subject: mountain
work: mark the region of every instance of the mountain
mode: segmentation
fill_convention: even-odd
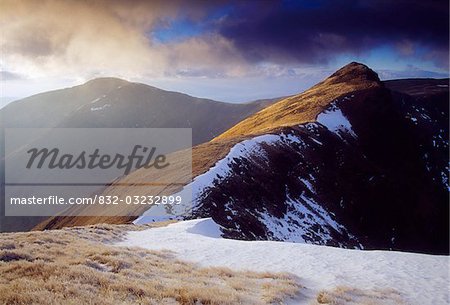
[[[448,79],[440,80],[422,79],[381,82],[376,73],[366,66],[352,62],[306,92],[279,101],[250,116],[211,141],[193,148],[193,207],[181,218],[195,218],[210,217],[221,226],[224,237],[249,240],[275,240],[311,243],[349,248],[390,249],[435,253],[449,253],[448,223],[449,208],[448,201]],[[82,225],[101,221],[114,222],[131,221],[135,217],[109,218],[74,218],[60,217],[42,223],[39,228],[56,228],[67,225]],[[104,194],[131,194],[136,190],[120,188],[114,185],[105,190]],[[144,214],[135,221],[142,224],[156,219]],[[143,168],[130,175],[146,176]]]
[[[323,81],[303,93],[289,97],[262,110],[237,124],[219,136],[218,139],[234,138],[240,136],[246,136],[267,133],[285,126],[293,126],[314,121],[319,113],[320,113],[335,99],[349,92],[364,90],[379,87],[379,82],[378,75],[367,67],[356,63],[351,63],[338,71]]]
[[[425,80],[380,82],[367,67],[351,63],[311,90],[279,102],[259,112],[233,127],[215,140],[251,134],[246,140],[240,142],[206,174],[210,181],[199,178],[193,182],[195,208],[193,218],[209,216],[225,228],[225,236],[232,238],[282,240],[329,245],[351,248],[392,249],[448,254],[448,80]],[[328,90],[330,85],[343,90]]]
[[[5,127],[62,128],[94,128],[98,127],[109,128],[151,128],[184,127],[193,129],[193,145],[208,141],[246,117],[263,108],[277,99],[263,100],[241,104],[234,104],[193,97],[182,93],[167,91],[143,84],[130,82],[115,78],[98,78],[79,86],[39,94],[11,103],[0,110],[0,116]]]
[[[79,86],[39,94],[10,103],[0,110],[1,131],[0,136],[3,140],[4,128],[123,128],[174,128],[179,127],[192,128],[193,145],[208,141],[236,123],[253,113],[278,100],[277,98],[261,100],[240,104],[234,104],[193,97],[182,93],[167,91],[143,84],[130,82],[115,78],[98,78]],[[0,231],[12,231],[29,229],[46,218],[19,217],[8,218],[0,217]],[[0,167],[0,178],[4,170]],[[2,203],[0,212],[4,209]]]
[[[0,109],[4,107],[8,104],[15,100],[17,100],[17,98],[12,97],[8,97],[0,96]]]

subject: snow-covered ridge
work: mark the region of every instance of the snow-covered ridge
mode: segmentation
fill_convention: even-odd
[[[235,158],[245,158],[255,153],[259,153],[262,157],[260,144],[264,143],[269,144],[280,140],[280,135],[263,135],[251,139],[245,140],[233,146],[228,154],[224,158],[219,161],[205,173],[194,178],[193,182],[184,187],[183,190],[173,196],[181,196],[184,198],[191,197],[193,201],[188,204],[183,204],[183,206],[173,206],[172,213],[175,216],[180,216],[189,212],[189,209],[195,206],[203,191],[207,188],[212,186],[227,177],[232,171],[231,166]],[[146,212],[134,221],[135,224],[143,224],[155,221],[156,220],[161,220],[160,216],[156,218],[152,216],[157,214],[161,215],[165,214],[164,212],[160,213],[156,213],[155,209],[164,209],[164,206],[157,206]]]
[[[304,144],[302,140],[290,134],[281,133],[280,135],[270,134],[260,136],[237,143],[224,158],[219,161],[205,173],[194,178],[193,182],[185,186],[182,190],[172,196],[180,196],[185,200],[190,197],[193,201],[177,206],[171,206],[170,214],[164,211],[165,207],[161,205],[153,207],[133,222],[136,224],[141,224],[168,219],[182,219],[182,216],[191,212],[199,203],[202,195],[206,189],[218,184],[229,176],[232,172],[232,165],[238,161],[248,158],[255,155],[264,160],[265,154],[262,145],[276,145],[280,143],[286,143],[300,146]]]
[[[300,136],[290,133],[282,133],[278,134],[267,134],[248,139],[234,145],[226,156],[220,160],[204,174],[198,176],[180,192],[173,195],[182,197],[184,201],[192,198],[191,202],[178,206],[171,206],[170,211],[166,211],[166,206],[159,206],[153,207],[133,222],[136,224],[141,224],[168,219],[181,219],[200,206],[203,196],[208,193],[208,189],[218,185],[233,173],[233,165],[246,159],[257,156],[259,165],[268,162],[264,146],[273,146],[288,145],[298,151],[308,145]],[[280,240],[296,242],[310,242],[325,244],[333,239],[333,234],[336,233],[352,237],[343,226],[336,221],[334,214],[330,213],[318,202],[312,196],[316,195],[313,183],[315,177],[298,177],[309,190],[310,195],[304,194],[299,198],[293,198],[287,194],[285,204],[287,211],[282,218],[275,217],[267,211],[255,211],[259,222],[265,226],[267,238],[275,240]],[[340,132],[346,132],[356,137],[349,122],[338,107],[334,103],[317,117],[320,122],[301,125],[309,130],[313,128],[319,137],[318,129],[322,128],[321,124],[341,138]],[[228,203],[223,207],[231,214],[236,215]],[[313,137],[308,137],[311,141],[318,145],[324,145]]]
[[[232,173],[232,168],[235,163],[256,155],[262,162],[266,161],[265,151],[262,145],[294,145],[299,149],[308,145],[300,137],[289,133],[267,134],[248,139],[234,145],[226,156],[220,160],[204,174],[198,176],[181,191],[173,196],[182,196],[183,200],[192,198],[191,202],[178,206],[172,206],[169,213],[165,211],[166,207],[162,206],[153,207],[133,222],[136,224],[141,224],[173,218],[181,219],[197,207],[200,203],[205,190],[219,184]],[[311,198],[304,196],[301,201],[291,199],[286,204],[292,207],[285,220],[279,219],[274,222],[269,215],[261,215],[260,220],[266,225],[269,235],[275,239],[305,242],[304,238],[287,228],[293,224],[314,225],[312,219],[337,231],[335,228],[340,228],[345,231],[343,227],[334,220],[334,216],[330,214]],[[339,133],[343,131],[355,136],[350,123],[334,102],[331,107],[325,110],[318,118],[324,126],[341,137]],[[332,239],[328,228],[323,227],[321,236],[310,236],[314,237],[320,237],[326,240]],[[313,194],[314,192],[312,184],[303,178],[303,182]],[[308,128],[312,127],[317,128],[318,123],[310,123],[301,126]],[[312,141],[319,145],[323,144],[311,136]],[[303,230],[304,234],[315,235],[311,232],[308,233]],[[347,96],[344,100],[350,100]]]
[[[309,304],[321,289],[332,289],[341,285],[365,290],[376,289],[395,290],[404,302],[411,305],[434,304],[449,304],[449,257],[389,251],[371,251],[351,250],[317,245],[269,241],[243,241],[219,238],[220,227],[209,218],[174,223],[166,227],[130,232],[125,240],[117,244],[118,246],[139,247],[155,250],[173,250],[179,258],[197,263],[203,266],[221,266],[244,270],[279,272],[289,272],[299,277],[300,284],[306,286],[298,300],[294,300],[291,304]]]
[[[268,162],[265,147],[270,146],[288,146],[298,151],[310,145],[294,133],[281,133],[264,135],[243,141],[235,145],[225,157],[219,161],[205,173],[195,178],[193,182],[184,187],[179,193],[173,195],[182,196],[183,200],[193,198],[190,203],[184,202],[182,206],[170,206],[170,212],[165,212],[166,207],[162,206],[153,207],[136,220],[134,224],[141,224],[168,219],[182,219],[202,204],[202,199],[209,193],[208,189],[213,188],[232,175],[239,175],[232,170],[236,162],[242,162],[246,159],[258,158],[258,166],[267,166]],[[325,244],[332,241],[335,234],[347,236],[357,242],[347,231],[345,227],[336,221],[334,214],[330,213],[315,199],[316,193],[313,186],[314,177],[310,175],[306,177],[298,177],[308,189],[308,194],[304,193],[298,198],[293,198],[287,191],[284,204],[287,208],[286,213],[281,217],[276,217],[266,210],[255,210],[253,215],[257,218],[257,222],[263,224],[266,229],[266,238],[274,240],[281,240],[295,242],[310,242]],[[237,216],[236,212],[229,202],[224,205],[224,212]],[[315,126],[304,125],[308,128],[323,128],[312,122]],[[322,144],[313,138],[307,138],[317,145]],[[234,221],[228,216],[228,221]]]

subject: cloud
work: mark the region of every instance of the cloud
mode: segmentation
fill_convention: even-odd
[[[80,1],[76,0],[2,0],[0,4],[1,47],[0,69],[28,77],[70,77],[86,79],[106,75],[135,79],[163,77],[207,77],[212,78],[235,77],[267,77],[300,75],[299,67],[305,68],[315,64],[326,68],[328,62],[341,54],[362,54],[378,46],[390,44],[401,56],[434,62],[440,68],[448,67],[448,1],[373,1],[355,0],[333,1],[329,0],[309,1],[210,1],[156,0],[152,1],[136,0],[131,2],[115,0]],[[175,40],[159,41],[154,39],[154,33],[162,28],[170,32],[175,20],[184,20],[177,26],[203,24],[188,35],[173,35]]]
[[[177,69],[185,69],[189,65],[202,70],[207,65],[213,67],[215,63],[213,56],[217,56],[217,63],[230,54],[230,47],[223,38],[209,35],[179,42],[178,44],[156,44],[146,34],[166,20],[176,18],[182,11],[183,17],[194,21],[203,18],[209,6],[195,1],[187,3],[183,1],[133,1],[133,5],[120,1],[58,1],[54,0],[40,1],[7,1],[0,2],[0,15],[2,31],[0,38],[0,46],[3,52],[1,69],[17,70],[17,72],[36,76],[45,75],[83,75],[87,78],[102,75],[113,75],[131,78],[149,75],[175,74]]]
[[[0,71],[0,80],[3,81],[18,80],[23,79],[23,76],[19,75],[19,74],[7,71]]]
[[[139,28],[122,23],[119,15],[115,14],[115,8],[98,4],[89,5],[83,1],[32,1],[18,2],[12,2],[2,2],[1,13],[3,35],[0,39],[0,43],[8,65],[32,74],[41,74],[77,73],[88,70],[93,74],[103,71],[110,72],[114,69],[118,71],[136,71],[138,67],[145,66],[149,69],[159,70],[165,61],[149,47],[146,40],[141,34]]]
[[[240,51],[244,53],[247,59],[255,62],[266,61],[282,61],[312,63],[323,63],[339,54],[359,54],[378,46],[389,45],[397,45],[402,53],[413,54],[415,48],[419,47],[448,52],[449,20],[449,12],[448,1],[406,1],[402,0],[394,1],[382,0],[368,1],[347,0],[341,1],[324,0],[320,1],[298,1],[270,2],[270,7],[259,10],[255,2],[245,3],[235,15],[229,17],[219,30],[222,35],[234,43]]]
[[[388,80],[393,79],[410,78],[449,78],[449,73],[444,73],[432,71],[424,70],[419,68],[412,65],[410,65],[403,70],[391,70],[387,69],[377,70],[377,72],[382,80]]]

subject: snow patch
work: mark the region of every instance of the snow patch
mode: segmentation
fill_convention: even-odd
[[[308,188],[310,192],[315,193],[315,190],[313,186],[310,181],[304,178],[300,178],[300,181]]]
[[[347,118],[342,112],[340,108],[336,104],[334,101],[328,108],[318,115],[316,121],[324,126],[329,130],[334,133],[336,133],[340,138],[342,132],[347,133],[355,137],[357,136],[352,129],[352,125]],[[348,100],[350,98],[344,98],[344,100]]]
[[[213,219],[208,218],[195,223],[193,226],[187,229],[187,232],[213,238],[221,238],[222,236],[222,231],[220,230],[221,226],[220,226],[212,220]]]
[[[317,144],[319,145],[323,145],[323,143],[312,137],[311,136],[311,140]]]
[[[100,97],[98,98],[97,98],[91,101],[90,103],[93,104],[99,101],[100,99],[101,101],[101,97]]]
[[[429,304],[448,304],[450,294],[448,289],[449,275],[449,256],[416,254],[403,252],[385,251],[367,251],[343,249],[317,245],[270,241],[246,241],[218,238],[214,238],[196,233],[199,229],[193,229],[197,224],[205,222],[205,218],[188,221],[183,221],[160,228],[153,228],[141,231],[129,232],[125,240],[117,244],[117,246],[138,247],[154,250],[170,250],[175,252],[178,258],[200,264],[202,266],[221,266],[234,269],[275,272],[289,272],[299,277],[300,284],[305,285],[307,289],[302,290],[302,295],[294,304],[311,304],[311,300],[323,289],[332,289],[338,286],[345,286],[360,289],[396,289],[406,301],[406,304],[416,305]],[[213,226],[213,220],[207,219],[206,224]]]
[[[282,218],[278,218],[267,212],[260,213],[259,219],[266,228],[268,237],[275,240],[305,243],[312,242],[318,244],[325,244],[333,239],[333,231],[342,234],[344,233],[350,236],[345,228],[335,220],[333,215],[312,199],[302,194],[299,199],[295,200],[288,196],[286,202],[287,211]],[[358,248],[363,248],[360,244]],[[357,240],[353,237],[355,241]]]
[[[91,107],[91,109],[89,109],[93,112],[94,111],[100,111],[105,109],[109,107],[111,107],[111,105],[109,104],[105,104],[105,105],[98,107]]]

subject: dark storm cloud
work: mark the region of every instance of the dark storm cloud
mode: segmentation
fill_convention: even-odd
[[[448,62],[449,12],[448,1],[386,1],[380,0],[376,1],[320,1],[295,1],[273,2],[249,2],[236,6],[234,11],[221,25],[219,32],[234,43],[241,52],[251,61],[295,61],[309,63],[326,62],[329,58],[341,53],[358,54],[378,46],[390,45],[402,55],[409,56],[420,56],[436,62]]]

